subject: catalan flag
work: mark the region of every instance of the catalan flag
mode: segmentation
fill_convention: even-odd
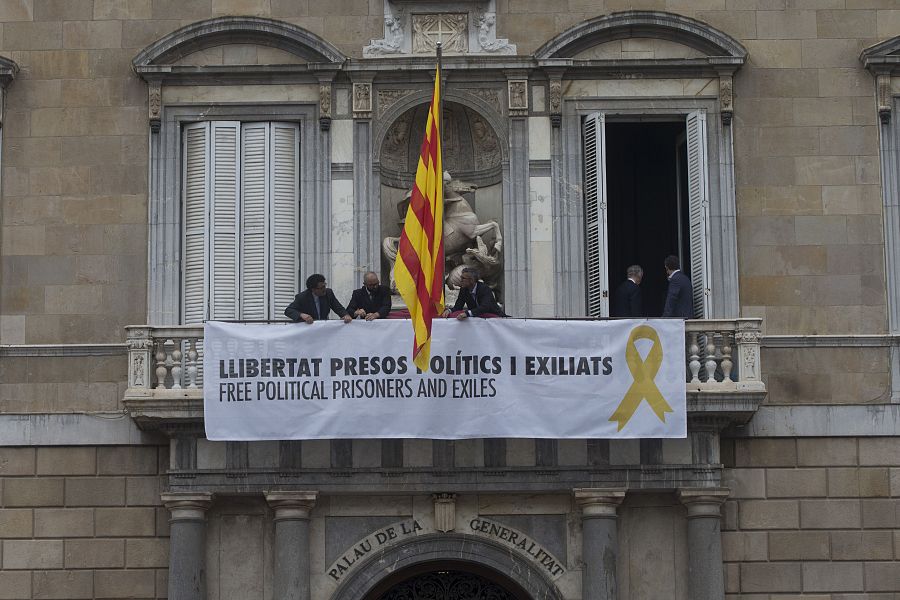
[[[429,366],[432,319],[444,311],[443,276],[444,264],[443,229],[443,176],[440,131],[440,67],[435,76],[433,96],[427,118],[424,137],[409,206],[401,236],[394,274],[397,287],[409,310],[414,331],[413,361],[420,370],[427,371]]]

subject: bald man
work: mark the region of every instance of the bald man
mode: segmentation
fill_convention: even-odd
[[[364,276],[362,287],[353,291],[350,303],[347,308],[348,312],[355,318],[362,318],[368,321],[387,317],[391,310],[391,297],[390,290],[385,286],[381,285],[377,274],[369,270]]]

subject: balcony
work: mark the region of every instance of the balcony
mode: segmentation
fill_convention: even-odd
[[[760,347],[761,319],[726,319],[721,320],[692,320],[686,322],[686,384],[689,425],[703,423],[720,427],[745,424],[756,411],[767,392],[761,378]],[[141,428],[167,430],[201,424],[203,419],[202,375],[203,353],[203,328],[195,326],[154,327],[150,326],[129,326],[127,330],[128,368],[128,386],[124,398],[126,409]]]

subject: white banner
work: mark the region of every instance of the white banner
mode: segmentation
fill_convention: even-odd
[[[408,320],[341,321],[318,321],[312,324],[248,324],[208,322],[205,327],[203,380],[207,439],[232,441],[349,438],[417,438],[450,439],[492,437],[565,438],[682,438],[686,436],[685,353],[684,321],[676,320],[567,321],[471,318],[466,320],[442,319],[433,321],[430,372],[419,373],[411,360],[412,329]]]

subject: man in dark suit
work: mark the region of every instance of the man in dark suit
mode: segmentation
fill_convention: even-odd
[[[391,297],[390,290],[385,286],[381,285],[377,274],[370,271],[364,275],[362,287],[354,291],[346,310],[355,318],[363,318],[368,321],[387,317],[391,310]]]
[[[336,298],[332,290],[327,287],[325,277],[320,274],[313,274],[306,279],[306,290],[296,295],[294,301],[285,309],[284,314],[295,322],[303,321],[310,324],[317,320],[326,320],[332,310],[348,324],[353,319]]]
[[[616,317],[620,317],[639,318],[643,317],[642,298],[640,284],[642,280],[643,274],[642,268],[638,265],[632,265],[627,268],[626,273],[627,279],[618,286],[614,292],[612,305],[611,316]]]
[[[664,264],[668,279],[668,288],[663,317],[676,317],[684,319],[693,319],[693,294],[691,281],[680,269],[680,265],[678,257],[671,255],[665,259]]]
[[[479,274],[477,270],[469,267],[462,269],[460,277],[460,288],[459,295],[452,309],[446,309],[443,314],[444,318],[456,312],[456,319],[463,320],[471,316],[484,316],[493,315],[503,317],[508,316],[501,309],[494,296],[493,292],[487,284],[479,281]]]

